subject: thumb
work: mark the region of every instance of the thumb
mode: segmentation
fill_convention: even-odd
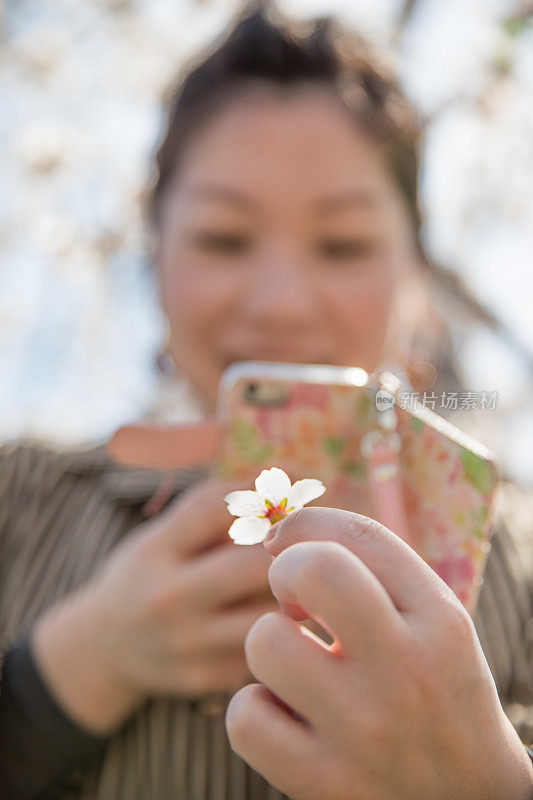
[[[306,541],[333,541],[345,547],[357,556],[371,571],[385,587],[399,611],[418,611],[434,603],[436,595],[456,598],[452,591],[412,548],[398,536],[377,521],[363,515],[335,508],[309,507],[295,512],[272,526],[264,542],[265,549],[274,558],[293,544]]]
[[[227,532],[234,518],[229,513],[224,498],[227,493],[237,488],[237,481],[217,478],[209,478],[194,484],[186,490],[170,505],[161,512],[151,523],[153,534],[166,546],[172,548],[177,555],[184,558],[194,557],[214,545],[231,542]],[[238,483],[241,489],[243,482],[242,478]]]

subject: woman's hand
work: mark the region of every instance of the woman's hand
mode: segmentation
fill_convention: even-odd
[[[378,523],[360,515],[334,509],[308,508],[293,514],[273,528],[266,549],[276,557],[269,572],[271,587],[285,613],[267,613],[253,625],[246,642],[248,664],[260,684],[248,685],[234,696],[227,712],[227,729],[233,749],[283,792],[296,800],[525,800],[532,797],[533,773],[530,760],[500,705],[496,688],[469,615],[443,581],[400,539]],[[310,616],[320,622],[335,638],[330,648],[294,621]]]
[[[276,606],[268,585],[267,573],[270,559],[262,546],[237,547],[226,537],[231,519],[222,500],[225,494],[236,487],[233,483],[211,480],[196,484],[156,518],[139,526],[118,545],[87,585],[46,612],[33,629],[31,641],[35,659],[51,691],[67,712],[83,726],[98,733],[109,733],[149,695],[199,696],[214,691],[239,688],[250,676],[244,656],[244,639],[255,619]]]

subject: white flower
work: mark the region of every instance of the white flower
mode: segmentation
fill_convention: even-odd
[[[255,481],[256,491],[248,490],[231,492],[224,497],[230,514],[237,517],[229,529],[229,535],[236,544],[253,545],[263,541],[271,525],[283,519],[293,512],[300,509],[307,503],[321,496],[327,489],[318,479],[308,479],[298,480],[292,486],[289,476],[281,469],[275,467],[268,470],[263,470]]]

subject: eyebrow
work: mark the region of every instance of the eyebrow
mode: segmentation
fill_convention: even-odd
[[[252,212],[258,210],[258,205],[253,198],[237,189],[222,184],[210,183],[201,183],[191,187],[191,193],[196,197],[228,203],[247,212]],[[320,215],[324,216],[354,205],[374,205],[376,201],[376,195],[373,191],[363,188],[355,188],[337,194],[324,197],[314,201],[314,211]]]
[[[377,198],[376,193],[367,188],[357,188],[322,198],[316,202],[315,206],[318,213],[322,215],[327,215],[351,206],[371,206],[375,205]]]
[[[192,186],[190,190],[192,195],[201,198],[217,200],[231,204],[245,211],[252,211],[257,205],[253,198],[238,190],[231,187],[220,184],[208,183],[201,183]]]

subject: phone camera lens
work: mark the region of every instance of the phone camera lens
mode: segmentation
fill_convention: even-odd
[[[246,388],[246,395],[248,399],[253,399],[257,397],[258,385],[257,383],[249,383]]]

